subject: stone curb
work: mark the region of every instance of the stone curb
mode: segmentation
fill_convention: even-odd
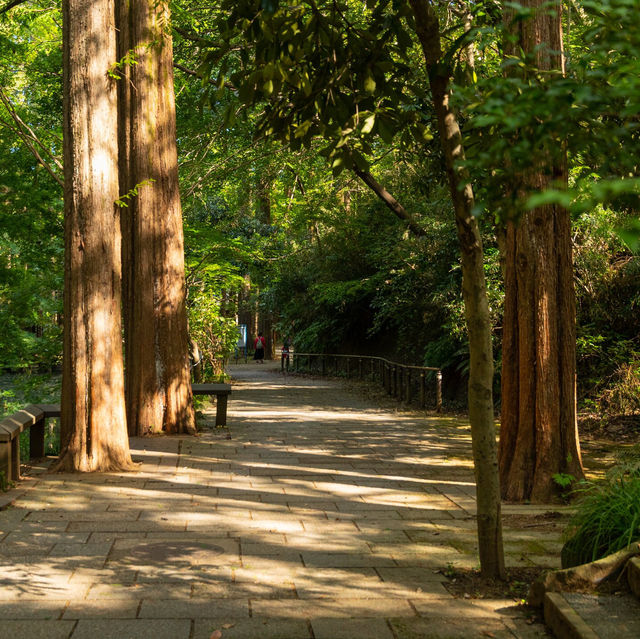
[[[636,557],[630,560],[627,565],[627,579],[630,587],[632,591],[636,597],[640,598],[640,559]]]
[[[546,592],[544,600],[544,617],[546,625],[550,628],[557,639],[601,639],[599,635],[593,631],[591,627],[586,623],[566,600],[562,593]]]

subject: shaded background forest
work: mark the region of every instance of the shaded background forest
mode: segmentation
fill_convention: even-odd
[[[350,99],[342,131],[321,130],[298,117],[294,129],[273,127],[273,106],[269,101],[277,74],[260,55],[260,35],[255,34],[256,54],[241,18],[243,4],[179,2],[172,2],[181,187],[184,213],[190,329],[210,368],[234,351],[237,311],[250,308],[271,321],[280,337],[288,333],[299,351],[380,354],[399,361],[443,368],[449,405],[464,407],[468,356],[461,289],[459,250],[443,164],[434,134],[418,47],[388,9],[387,28],[396,34],[387,60],[373,62],[358,56],[358,25],[372,19],[359,3],[343,3],[341,14],[330,18],[355,51],[342,95]],[[569,2],[565,14],[569,72],[563,77],[506,78],[501,70],[499,3],[450,3],[443,10],[456,82],[453,92],[469,144],[467,161],[479,202],[497,367],[500,371],[503,287],[499,243],[506,198],[504,185],[540,144],[541,129],[550,140],[567,139],[570,168],[570,192],[534,196],[559,199],[571,207],[578,316],[578,395],[581,408],[603,414],[637,414],[640,410],[640,266],[632,229],[638,214],[637,183],[640,34],[632,2],[613,0],[603,3]],[[0,40],[0,367],[6,372],[55,372],[60,361],[63,264],[61,166],[62,76],[59,4],[38,0],[1,15]],[[408,230],[358,177],[357,170],[367,170],[401,202],[425,233],[419,237]],[[316,81],[311,71],[323,68],[320,58],[297,75],[300,96]],[[32,376],[23,382],[31,400],[44,400],[43,392]],[[363,113],[374,96],[377,117],[352,118],[354,103]],[[336,150],[350,148],[347,162]],[[9,391],[4,397],[7,410],[13,400]]]

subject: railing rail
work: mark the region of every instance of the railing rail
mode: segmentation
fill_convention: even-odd
[[[299,371],[302,367],[302,361],[306,362],[307,369],[313,370],[322,375],[327,375],[331,367],[336,375],[341,372],[339,362],[344,362],[343,369],[347,377],[353,377],[355,363],[358,378],[363,379],[367,376],[372,379],[378,379],[388,394],[408,404],[412,402],[417,393],[418,402],[421,408],[426,408],[427,400],[427,374],[433,372],[435,379],[435,408],[439,413],[442,409],[442,372],[440,368],[402,364],[376,356],[316,353],[291,352],[293,370]],[[366,362],[369,370],[365,374]]]

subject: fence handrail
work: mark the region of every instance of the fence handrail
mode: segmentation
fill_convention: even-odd
[[[360,359],[377,360],[388,364],[392,366],[399,366],[405,368],[416,370],[424,370],[441,372],[441,368],[435,367],[410,365],[392,361],[378,356],[357,355],[349,354],[317,353],[307,353],[296,351],[291,354],[306,356],[310,356],[317,357],[321,356],[330,357],[351,358]]]
[[[324,353],[306,353],[296,351],[292,353],[294,370],[298,370],[301,358],[306,358],[308,366],[313,369],[313,360],[319,361],[322,376],[326,374],[326,361],[333,359],[336,374],[338,370],[338,359],[346,360],[346,371],[347,377],[351,377],[351,361],[358,361],[358,377],[363,378],[363,361],[370,362],[370,375],[374,378],[374,369],[378,369],[378,376],[387,393],[408,404],[412,402],[413,385],[411,380],[419,375],[418,386],[420,407],[424,408],[426,404],[426,372],[435,372],[436,392],[436,409],[439,413],[442,409],[442,373],[441,368],[403,364],[377,356]]]

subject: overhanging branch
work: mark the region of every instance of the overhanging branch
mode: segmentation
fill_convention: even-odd
[[[363,171],[355,167],[352,170],[385,204],[395,215],[405,223],[407,227],[414,235],[422,237],[426,236],[426,232],[396,199],[381,185],[374,178],[368,171]]]

